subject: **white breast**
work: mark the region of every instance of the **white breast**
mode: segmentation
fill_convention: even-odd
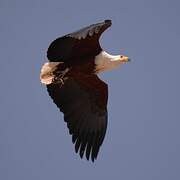
[[[119,55],[114,55],[116,56],[111,55],[104,51],[103,50],[100,54],[95,57],[95,73],[99,73],[104,71],[111,70],[119,66],[122,62],[120,60]]]

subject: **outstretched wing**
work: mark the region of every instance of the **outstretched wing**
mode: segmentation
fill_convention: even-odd
[[[60,84],[51,84],[47,86],[48,91],[50,95],[54,102],[64,114],[64,119],[69,129],[69,132],[72,136],[72,141],[75,145],[75,150],[77,154],[79,152],[81,159],[85,153],[88,161],[90,156],[93,162],[97,157],[98,153],[106,132],[107,124],[107,109],[108,89],[107,85],[102,81],[95,75],[90,76],[81,76],[74,78],[68,78],[62,88]]]
[[[90,26],[83,28],[78,31],[66,35],[57,39],[51,43],[48,49],[47,54],[49,61],[57,62],[62,61],[60,62],[65,62],[73,60],[73,59],[82,58],[86,56],[94,56],[100,53],[101,49],[99,42],[99,38],[104,31],[109,27],[111,26],[111,20],[106,20],[103,22],[99,23],[90,25]]]

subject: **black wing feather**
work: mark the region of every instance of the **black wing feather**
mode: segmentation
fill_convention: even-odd
[[[57,39],[51,43],[48,49],[47,54],[49,61],[57,62],[61,61],[62,62],[69,62],[73,61],[74,58],[78,59],[87,56],[94,56],[100,53],[102,49],[101,48],[99,42],[99,38],[104,31],[109,27],[111,26],[111,20],[106,20],[103,22],[99,23],[90,25],[90,26],[83,28],[75,32],[66,35]]]
[[[82,158],[85,152],[87,160],[89,160],[90,154],[93,162],[97,157],[100,147],[103,141],[107,126],[107,104],[108,92],[107,85],[102,81],[95,75],[92,75],[87,78],[83,76],[79,79],[70,78],[66,80],[64,85],[62,87],[58,84],[53,84],[47,85],[47,89],[54,102],[60,109],[64,114],[64,119],[69,129],[69,132],[72,136],[72,142],[75,143],[75,150],[77,154],[79,152],[80,157]]]
[[[109,27],[110,27],[112,23],[111,24],[111,20],[105,20],[104,22],[93,24],[87,27],[81,29],[75,32],[71,33],[65,36],[67,37],[71,37],[79,40],[84,39],[88,37],[92,37],[97,35],[97,38],[99,38],[102,33]]]

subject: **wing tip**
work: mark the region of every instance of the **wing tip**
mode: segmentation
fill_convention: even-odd
[[[112,20],[108,19],[107,18],[104,22],[108,25],[112,25]]]

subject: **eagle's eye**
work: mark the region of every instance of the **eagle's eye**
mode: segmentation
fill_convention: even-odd
[[[122,54],[120,57],[121,58],[123,58]]]

